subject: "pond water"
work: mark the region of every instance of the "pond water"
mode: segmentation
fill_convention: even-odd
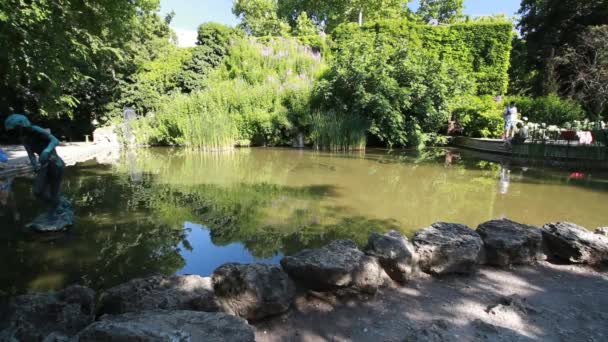
[[[577,170],[529,168],[485,161],[465,151],[439,149],[420,153],[374,151],[352,154],[335,154],[286,149],[242,149],[222,154],[205,154],[172,149],[149,149],[120,155],[110,163],[87,162],[67,169],[63,187],[76,208],[77,222],[70,232],[53,235],[38,235],[21,228],[41,210],[31,193],[31,178],[18,178],[13,181],[10,194],[5,191],[0,198],[0,257],[3,261],[0,276],[0,297],[35,290],[57,289],[76,282],[98,288],[107,288],[136,277],[154,274],[196,274],[207,275],[224,262],[256,262],[278,263],[282,255],[294,253],[305,248],[318,247],[334,239],[348,237],[363,245],[370,232],[397,229],[411,237],[417,230],[438,221],[459,222],[474,227],[488,219],[504,217],[535,225],[558,220],[569,220],[593,229],[608,224],[608,216],[605,212],[608,201],[608,175]]]

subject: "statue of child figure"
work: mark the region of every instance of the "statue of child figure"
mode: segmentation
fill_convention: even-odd
[[[73,213],[70,202],[60,194],[60,187],[63,175],[65,164],[54,148],[59,144],[59,140],[48,131],[40,127],[31,124],[25,115],[17,114],[12,114],[5,121],[5,127],[7,131],[15,131],[28,154],[30,162],[36,173],[34,185],[34,195],[49,205],[48,212],[37,217],[33,222],[29,223],[26,227],[43,232],[54,232],[64,230],[73,224]]]

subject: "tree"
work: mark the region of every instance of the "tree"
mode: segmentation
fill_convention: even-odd
[[[70,0],[59,2],[51,0],[28,1],[12,0],[2,0],[0,4],[0,95],[0,111],[4,113],[11,111],[22,111],[34,114],[72,115],[82,99],[77,96],[81,87],[97,80],[113,79],[116,65],[123,63],[125,55],[122,50],[131,37],[132,27],[138,16],[143,16],[158,8],[158,0],[135,0],[126,2],[121,0],[92,0],[88,1]]]
[[[294,35],[299,36],[309,36],[316,35],[319,31],[317,25],[310,19],[304,10],[298,17],[294,31]]]
[[[578,98],[597,119],[600,119],[602,114],[605,114],[608,107],[608,25],[588,28],[580,37],[578,45],[574,48],[570,47],[565,49],[561,59],[562,63],[567,63],[573,71],[572,77],[568,81],[571,91],[577,99]]]
[[[215,68],[221,64],[224,58],[227,53],[232,40],[242,35],[242,31],[228,26],[216,23],[205,23],[200,25],[198,31],[197,46],[192,49],[192,58],[183,64],[182,70],[178,76],[178,83],[182,91],[188,93],[203,89],[205,80],[210,72]]]
[[[580,35],[590,26],[608,25],[608,0],[522,0],[519,13],[521,17],[519,28],[526,43],[527,57],[530,68],[537,71],[533,92],[537,95],[546,95],[553,91],[566,92],[569,86],[565,80],[571,79],[573,71],[568,65],[562,65],[555,69],[555,58],[559,49],[566,45],[575,46]]]
[[[277,0],[234,0],[232,11],[242,22],[238,25],[249,34],[255,36],[288,36],[290,28],[286,22],[279,18],[277,13],[278,7]]]
[[[508,93],[514,95],[529,95],[533,86],[533,82],[536,75],[536,71],[529,67],[526,52],[526,41],[515,35],[514,35],[512,42],[512,48],[510,60],[509,77],[509,89]]]
[[[347,22],[360,22],[377,19],[388,19],[401,17],[410,12],[407,5],[411,0],[335,0],[331,1],[323,0],[283,0],[278,3],[278,12],[280,17],[283,18],[294,28],[297,24],[297,19],[301,12],[305,12],[317,26],[324,28],[326,32],[331,32],[340,24]]]
[[[418,8],[417,14],[426,22],[430,21],[434,19],[442,23],[450,23],[461,17],[462,17],[462,12],[464,5],[464,0],[421,0],[419,10]]]

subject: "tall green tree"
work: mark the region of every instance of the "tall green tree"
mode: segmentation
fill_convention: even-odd
[[[522,0],[520,11],[521,18],[519,27],[527,46],[527,56],[530,67],[539,72],[535,80],[534,93],[538,95],[548,94],[552,92],[564,92],[568,87],[566,80],[570,78],[574,71],[567,65],[556,66],[556,57],[559,53],[559,49],[567,45],[576,47],[580,34],[590,26],[608,25],[608,0]]]
[[[234,0],[232,11],[234,15],[238,17],[242,22],[238,25],[249,34],[255,36],[285,36],[289,34],[290,27],[287,23],[278,17],[278,0]]]
[[[311,36],[317,34],[319,30],[317,25],[309,18],[308,13],[304,11],[299,15],[297,19],[296,24],[294,31],[294,35],[299,36]]]
[[[570,92],[583,103],[589,112],[593,114],[594,118],[599,119],[608,111],[608,25],[591,27],[581,34],[577,46],[567,48],[563,53],[561,57],[562,63],[567,63],[573,71],[570,79],[566,80],[570,86]]]
[[[419,9],[418,9],[417,13],[423,20],[427,21],[434,19],[442,23],[449,23],[453,22],[460,17],[462,17],[462,11],[464,7],[464,0],[421,0]]]
[[[20,0],[2,0],[0,4],[0,112],[21,111],[34,114],[72,115],[81,102],[89,100],[94,90],[99,86],[103,87],[103,83],[116,77],[117,69],[124,63],[128,49],[133,37],[133,25],[137,23],[139,18],[150,13],[159,7],[159,0],[134,0],[130,1],[114,0],[66,0],[61,2],[50,0],[25,1]]]
[[[183,92],[189,93],[204,88],[204,82],[212,70],[221,64],[228,51],[231,41],[241,36],[242,31],[228,26],[216,23],[205,23],[200,25],[198,31],[197,46],[192,49],[192,58],[183,64],[182,70],[178,76],[178,82]]]
[[[335,27],[342,23],[349,22],[365,22],[369,20],[397,18],[406,15],[409,11],[407,4],[412,0],[283,0],[278,3],[278,12],[280,17],[288,21],[292,27],[296,26],[298,17],[302,12],[306,12],[311,19],[318,25],[324,27],[326,32],[332,32]]]

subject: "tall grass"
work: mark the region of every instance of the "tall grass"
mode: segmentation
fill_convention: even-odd
[[[324,114],[317,113],[313,115],[312,136],[315,148],[333,151],[347,151],[364,150],[366,145],[366,136],[367,124],[364,119],[358,117],[341,115],[334,112],[329,112]]]
[[[140,125],[141,129],[138,133],[138,138],[147,144],[158,145],[184,146],[209,151],[221,150],[233,148],[237,139],[237,132],[236,127],[226,110],[225,102],[226,98],[216,91],[206,91],[198,92],[189,95],[179,94],[166,96],[154,116],[147,117]]]
[[[324,65],[320,55],[313,53],[310,48],[300,45],[295,39],[277,38],[264,43],[251,38],[244,38],[236,41],[221,66],[209,75],[203,90],[189,94],[176,94],[164,96],[154,115],[139,121],[137,134],[140,144],[184,146],[206,150],[226,149],[230,146],[269,145],[288,145],[295,134],[310,128],[304,126],[310,119],[302,119],[303,116],[311,117],[303,103],[307,105],[313,84]]]

